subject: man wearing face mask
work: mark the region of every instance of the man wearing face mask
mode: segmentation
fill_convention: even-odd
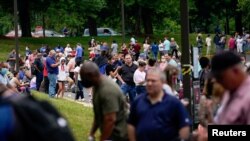
[[[108,140],[115,141],[127,141],[127,136],[126,117],[127,119],[126,110],[126,104],[125,99],[122,92],[117,84],[111,80],[100,74],[99,69],[97,65],[91,62],[85,62],[80,69],[80,73],[83,86],[87,88],[93,87],[93,102],[94,116],[94,120],[89,136],[89,140],[94,140],[94,135],[97,129],[100,128],[101,134],[100,141]]]
[[[0,62],[0,83],[10,88],[12,88],[12,87],[9,82],[9,80],[7,74],[8,70],[6,65],[2,62],[1,64]]]
[[[58,72],[58,67],[60,64],[61,63],[57,60],[56,59],[56,52],[53,50],[52,49],[49,53],[49,55],[46,60],[46,66],[48,70],[49,86],[49,97],[54,98],[56,93],[55,91],[56,87],[57,76],[59,71]]]

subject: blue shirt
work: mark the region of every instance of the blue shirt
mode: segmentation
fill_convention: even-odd
[[[51,67],[52,64],[56,64],[56,62],[55,58],[51,57],[47,57],[46,62],[46,68],[47,66],[48,73],[53,74],[58,74],[59,70],[58,72],[58,67]]]
[[[100,49],[102,51],[108,51],[109,49],[109,47],[107,46],[101,46]]]
[[[76,53],[76,57],[82,57],[83,56],[82,53],[83,55],[83,51],[82,47],[78,46],[77,45],[76,51],[77,55]]]
[[[7,137],[13,132],[14,128],[14,116],[12,107],[9,105],[0,105],[0,116],[1,114],[0,119],[0,141],[7,141]]]
[[[152,52],[158,52],[159,50],[159,48],[157,44],[153,44],[152,47]]]
[[[190,120],[187,112],[185,108],[180,101],[176,98],[170,95],[166,94],[164,94],[162,101],[155,104],[151,104],[150,100],[148,99],[147,94],[142,94],[144,95],[139,96],[134,102],[131,107],[131,112],[129,116],[128,123],[134,126],[136,130],[136,140],[141,141],[171,141],[179,137],[179,130],[184,127],[189,126],[190,126]]]
[[[170,41],[169,40],[165,40],[163,44],[164,44],[164,50],[165,50],[169,51],[170,49]]]

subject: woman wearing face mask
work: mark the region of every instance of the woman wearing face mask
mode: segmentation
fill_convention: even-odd
[[[2,61],[0,64],[0,83],[5,85],[6,86],[10,88],[12,88],[9,81],[7,74],[8,71],[7,66],[8,65],[5,65]]]

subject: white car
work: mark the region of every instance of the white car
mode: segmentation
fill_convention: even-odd
[[[45,37],[65,37],[65,35],[59,33],[51,30],[45,30]],[[42,30],[35,32],[33,37],[38,37],[36,38],[43,37],[43,30]]]
[[[118,33],[111,28],[97,28],[97,36],[122,36],[120,35],[122,34]],[[84,36],[90,36],[89,31],[89,30],[87,27],[84,31],[83,37]]]
[[[15,31],[13,30],[11,31],[6,34],[5,33],[5,37],[11,38],[15,38]],[[21,37],[22,35],[22,31],[20,30],[18,30],[18,37]],[[33,34],[35,33],[31,32],[32,37],[35,35]]]

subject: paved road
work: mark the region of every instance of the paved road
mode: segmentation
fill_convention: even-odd
[[[80,104],[84,104],[83,105],[88,107],[92,107],[92,100],[91,95],[89,95],[87,90],[85,88],[84,90],[84,101],[76,100],[75,99],[76,94],[71,92],[65,92],[64,97],[66,99],[71,100],[69,101],[74,101]]]

